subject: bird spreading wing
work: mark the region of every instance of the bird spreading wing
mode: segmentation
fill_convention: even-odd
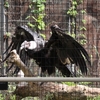
[[[19,54],[21,59],[24,63],[28,61],[30,58],[34,59],[39,66],[40,67],[41,67],[42,72],[43,72],[47,71],[49,75],[55,72],[55,68],[57,68],[60,72],[61,70],[62,75],[67,76],[71,76],[69,75],[76,76],[75,73],[72,72],[68,66],[68,64],[74,64],[79,67],[82,73],[87,73],[87,62],[90,66],[90,61],[88,53],[86,51],[75,39],[68,35],[60,28],[56,25],[53,25],[49,28],[51,28],[52,34],[48,41],[46,43],[43,39],[38,33],[34,32],[33,32],[28,28],[21,26],[17,27],[15,33],[15,37],[12,38],[12,40],[11,45],[8,47],[7,52],[10,48],[10,50],[16,49],[18,54]]]
[[[30,29],[25,25],[26,26],[20,26],[16,27],[15,32],[12,38],[12,40],[10,44],[4,53],[5,55],[8,51],[9,52],[5,59],[1,62],[1,63],[5,61],[6,61],[9,56],[10,52],[14,49],[16,50],[20,57],[22,61],[26,64],[27,64],[29,59],[30,59],[27,55],[25,51],[26,50],[22,48],[27,48],[32,49],[30,48],[35,49],[32,51],[37,51],[44,47],[45,40],[44,42],[43,36],[42,38],[41,35],[35,31],[33,31]],[[16,66],[16,71],[15,69],[14,74],[19,72],[20,69],[17,67]],[[13,67],[13,63],[8,69],[7,72]],[[29,41],[31,42],[28,42]]]
[[[52,35],[50,40],[51,42],[56,40],[55,44],[52,44],[52,46],[56,49],[57,55],[60,61],[63,65],[65,65],[69,63],[73,63],[77,65],[77,67],[78,65],[82,73],[87,73],[87,66],[86,62],[88,62],[89,65],[91,65],[90,63],[90,59],[88,54],[87,52],[75,39],[63,32],[63,30],[61,29],[56,25],[52,26],[51,25]],[[63,69],[64,71],[64,68]]]

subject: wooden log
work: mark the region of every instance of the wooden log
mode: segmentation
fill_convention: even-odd
[[[82,85],[69,86],[64,84],[51,82],[44,82],[42,85],[38,82],[27,82],[29,83],[25,86],[21,86],[16,88],[16,90],[12,93],[15,94],[21,98],[24,98],[29,96],[36,97],[44,98],[45,97],[49,94],[50,99],[49,97],[48,100],[51,100],[52,97],[52,100],[77,100],[75,99],[80,100],[87,100],[88,97],[95,97],[99,95],[100,95],[100,88],[94,88]],[[12,52],[11,50],[11,56],[10,54],[11,59],[11,63],[12,62],[20,68],[24,73],[26,77],[33,77],[33,75],[26,65],[22,62],[19,56],[14,49]],[[20,100],[19,98],[18,100]]]

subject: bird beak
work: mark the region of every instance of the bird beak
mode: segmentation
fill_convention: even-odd
[[[22,46],[21,45],[20,50],[24,49],[24,46]]]
[[[21,44],[20,50],[27,48],[29,48],[30,44],[29,46],[29,42],[25,41]]]

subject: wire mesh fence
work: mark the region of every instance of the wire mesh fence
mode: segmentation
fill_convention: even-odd
[[[99,47],[99,19],[100,1],[98,0],[1,0],[0,3],[0,48],[1,60],[4,59],[7,54],[3,55],[3,53],[7,48],[11,42],[11,40],[16,30],[16,27],[25,25],[34,32],[41,34],[41,35],[47,42],[52,34],[50,27],[52,23],[56,23],[64,32],[72,37],[85,48],[89,55],[90,56],[91,66],[92,67],[88,66],[88,71],[87,75],[82,75],[82,74],[78,67],[74,64],[68,64],[68,66],[66,66],[71,72],[76,74],[76,76],[81,80],[79,81],[78,79],[71,76],[71,79],[73,79],[73,82],[61,80],[55,82],[49,81],[49,79],[43,82],[38,82],[34,81],[30,82],[25,81],[21,82],[14,81],[12,82],[8,81],[8,86],[9,86],[7,90],[1,90],[0,93],[0,98],[3,100],[99,100],[100,98],[100,94],[99,90],[100,86],[99,78],[100,74],[99,55],[100,50]],[[39,67],[39,63],[36,63],[34,59],[30,59],[30,62],[25,62],[25,66],[26,64],[29,70],[28,71],[24,65],[23,65],[25,68],[25,73],[20,72],[17,74],[12,75],[14,72],[16,68],[16,63],[14,62],[15,64],[12,69],[8,72],[7,71],[10,67],[13,64],[11,63],[8,58],[3,64],[1,64],[0,70],[0,74],[1,76],[12,77],[22,77],[22,80],[24,76],[28,77],[26,73],[29,73],[30,77],[33,77],[43,79],[40,77],[50,77],[51,80],[54,80],[56,76],[60,79],[63,78],[61,71],[59,71],[60,67],[56,68],[54,74],[50,75],[49,76],[47,72],[41,74],[41,68]],[[92,78],[91,79],[90,81],[85,81],[83,80],[88,77]],[[26,57],[27,56],[23,56],[21,60]],[[49,53],[45,56],[48,56],[51,51],[49,51]],[[22,30],[20,30],[22,35],[23,34]],[[21,33],[18,30],[17,33]],[[19,42],[21,41],[17,40],[15,41]],[[92,79],[96,77],[98,79]],[[14,96],[12,93],[14,90]],[[53,57],[52,59],[56,61]],[[48,62],[46,60],[44,63]],[[3,83],[1,82],[0,86]],[[61,48],[63,53],[63,49]],[[66,72],[66,69],[65,71],[62,72]],[[9,53],[9,51],[6,52]],[[87,60],[86,63],[88,63]],[[83,81],[81,79],[82,77]],[[51,47],[50,50],[52,49]],[[53,60],[52,63],[54,62]]]

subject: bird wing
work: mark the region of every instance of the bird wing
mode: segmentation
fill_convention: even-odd
[[[63,75],[70,76],[70,74],[73,74],[73,76],[75,76],[74,74],[67,66],[67,64],[73,63],[77,65],[80,69],[82,73],[87,73],[87,66],[86,62],[88,62],[90,65],[90,61],[89,56],[87,52],[75,39],[68,35],[61,29],[56,25],[52,25],[51,28],[52,34],[51,36],[45,45],[45,46],[40,49],[36,51],[27,49],[27,51],[23,50],[21,50],[21,53],[19,49],[20,49],[21,45],[25,40],[29,41],[36,40],[39,36],[36,32],[32,32],[31,30],[26,27],[20,26],[16,28],[15,35],[12,39],[12,41],[10,45],[6,51],[16,49],[18,54],[20,55],[22,61],[26,64],[29,59],[32,58],[36,61],[37,64],[41,67],[42,71],[43,72],[47,70],[48,74],[53,74],[51,73],[55,72],[55,67],[56,67],[60,70]],[[17,68],[16,70],[18,71]]]
[[[19,50],[20,48],[22,43],[26,40],[26,41],[30,41],[34,40],[35,41],[38,37],[39,36],[37,32],[34,32],[31,30],[26,26],[18,26],[17,28],[16,26],[15,32],[12,38],[12,40],[6,51],[3,53],[5,53],[9,50],[11,50],[16,49],[19,54]]]
[[[60,62],[61,62],[61,64],[65,65],[69,63],[73,63],[77,65],[77,67],[78,65],[82,73],[87,73],[87,66],[86,62],[88,62],[90,66],[90,59],[88,54],[86,50],[72,37],[68,35],[61,29],[56,25],[52,25],[51,27],[52,35],[49,40],[47,44],[47,48],[51,47],[50,46],[54,47],[52,48],[55,49]],[[64,67],[63,68],[64,70]]]
[[[56,67],[61,71],[62,75],[68,76],[73,75],[71,76],[76,76],[76,74],[72,71],[70,70],[72,69],[67,66],[72,63],[73,65],[73,63],[78,66],[79,66],[80,69],[82,73],[87,73],[87,63],[86,65],[87,61],[90,65],[90,61],[89,56],[87,52],[75,39],[70,36],[66,34],[65,33],[65,32],[56,25],[52,25],[54,26],[51,26],[52,35],[51,36],[45,45],[44,48],[38,51],[34,52],[31,50],[30,49],[28,53],[27,51],[29,57],[33,58],[34,60],[35,58],[36,63],[41,67],[42,71],[42,72],[47,71],[49,75],[50,74],[51,74],[55,72],[55,67]]]
[[[41,38],[43,41],[43,39],[38,33],[34,31],[34,32],[26,26],[18,26],[17,28],[16,26],[15,32],[12,38],[12,40],[10,44],[4,53],[5,54],[8,52],[10,52],[15,49],[16,49],[16,50],[20,57],[22,61],[26,64],[27,64],[30,58],[28,57],[24,49],[20,51],[21,44],[25,41],[37,41],[37,39]],[[7,61],[7,59],[9,56],[9,54],[8,54],[2,62],[4,62],[6,59]],[[17,73],[19,70],[18,66],[15,71]],[[13,66],[14,65],[10,66],[11,67],[7,70],[9,71]]]

